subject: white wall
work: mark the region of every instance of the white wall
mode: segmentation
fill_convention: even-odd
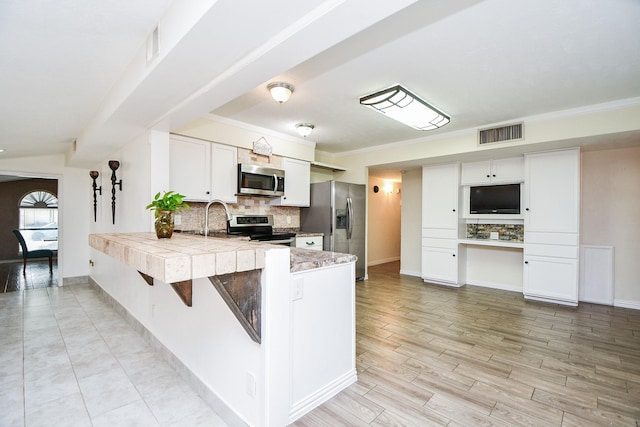
[[[59,251],[58,258],[60,277],[65,278],[88,275],[88,266],[89,248],[88,243],[89,219],[92,214],[91,181],[88,169],[72,168],[66,167],[64,155],[45,156],[17,158],[0,160],[0,174],[49,178],[58,180],[59,218]]]
[[[638,283],[640,272],[640,147],[596,151],[587,151],[582,153],[582,199],[581,244],[614,246],[614,305],[632,306],[640,310],[640,287]]]
[[[416,169],[408,170],[402,177],[402,189],[401,196],[402,200],[401,219],[401,273],[421,277],[421,223],[422,201],[422,168]]]
[[[387,193],[383,190],[386,180],[370,176],[367,188],[368,230],[367,241],[367,265],[373,265],[400,260],[400,252],[401,235],[400,231],[401,217],[401,183],[392,182],[393,188],[392,194]],[[376,194],[372,188],[377,185],[380,191]]]

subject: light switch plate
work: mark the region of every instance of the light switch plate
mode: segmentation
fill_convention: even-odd
[[[490,232],[490,239],[497,240],[499,239],[499,233],[497,232]]]

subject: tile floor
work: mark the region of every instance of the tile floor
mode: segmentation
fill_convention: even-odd
[[[48,260],[46,259],[29,260],[27,266],[25,273],[23,273],[23,265],[22,261],[14,262],[6,262],[0,263],[0,293],[10,292],[27,289],[44,288],[58,285],[58,279],[57,258],[54,257],[53,261],[52,272],[49,271]]]
[[[0,426],[226,426],[223,421],[189,386],[170,366],[161,359],[145,341],[93,288],[87,284],[61,287],[48,287],[0,294]]]

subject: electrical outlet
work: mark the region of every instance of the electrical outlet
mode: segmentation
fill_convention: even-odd
[[[256,379],[254,374],[248,371],[247,370],[246,379],[246,391],[249,396],[253,398],[255,398],[256,394]]]
[[[287,216],[286,218],[286,222],[287,224],[291,224],[291,216]]]
[[[181,225],[181,215],[174,215],[174,225]]]
[[[499,233],[497,232],[490,232],[490,239],[497,240],[499,239]]]

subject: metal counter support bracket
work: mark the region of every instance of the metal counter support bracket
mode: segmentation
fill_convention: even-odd
[[[180,297],[186,306],[192,307],[192,280],[188,280],[184,281],[176,282],[170,284],[175,291]]]
[[[222,298],[253,341],[257,343],[261,343],[261,276],[262,270],[253,270],[209,277],[210,281],[218,291]]]
[[[138,272],[141,276],[146,282],[149,286],[153,286],[154,282],[154,281],[153,277],[139,271]]]

